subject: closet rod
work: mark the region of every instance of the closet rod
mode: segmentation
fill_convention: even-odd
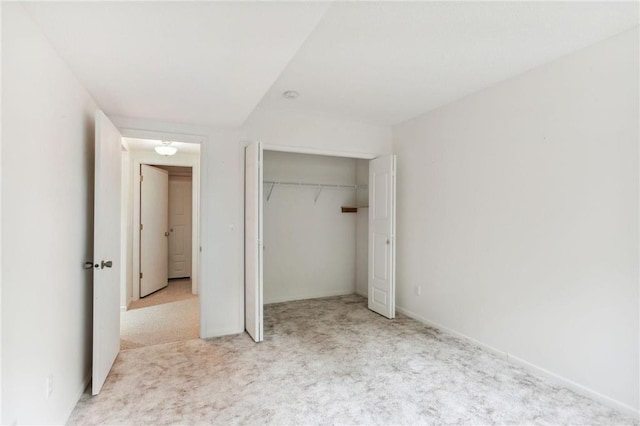
[[[274,181],[266,181],[266,180],[262,183],[273,185],[284,185],[305,186],[325,188],[347,188],[352,189],[365,188],[369,185],[353,185],[335,184],[313,183],[296,182]]]

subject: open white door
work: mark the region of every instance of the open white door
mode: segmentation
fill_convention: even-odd
[[[168,239],[169,235],[168,190],[168,171],[159,168],[143,164],[141,167],[140,212],[140,297],[146,296],[168,285]]]
[[[120,250],[121,184],[121,134],[102,111],[97,111],[95,118],[95,166],[94,209],[94,262],[93,285],[93,354],[92,377],[92,394],[97,395],[100,391],[120,349]]]
[[[396,158],[393,154],[371,160],[369,167],[369,251],[368,292],[368,308],[390,319],[395,318],[395,180]]]
[[[262,147],[258,142],[246,147],[245,154],[245,328],[249,335],[257,342],[261,342],[263,338],[263,255],[262,242],[263,226],[262,222],[263,200]]]

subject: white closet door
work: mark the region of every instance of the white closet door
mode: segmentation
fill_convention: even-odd
[[[257,342],[261,342],[263,338],[263,251],[262,247],[263,231],[263,200],[262,147],[258,142],[246,147],[245,154],[245,328],[249,335]]]
[[[94,204],[94,262],[93,285],[93,352],[92,375],[92,394],[97,395],[100,391],[120,349],[120,235],[121,169],[121,134],[102,111],[98,110],[95,115],[95,159]]]
[[[369,262],[368,285],[368,308],[390,319],[395,318],[395,179],[396,159],[395,155],[390,155],[371,160],[369,167]]]

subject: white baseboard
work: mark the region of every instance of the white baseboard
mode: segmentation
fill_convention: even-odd
[[[67,424],[68,421],[71,414],[75,408],[78,402],[91,380],[91,371],[85,377],[80,386],[75,393],[72,404],[66,411],[66,416],[65,420],[60,424]]]
[[[127,306],[121,306],[121,312],[124,312],[128,311],[132,302],[132,300],[129,300],[126,305]]]
[[[326,292],[293,296],[282,297],[278,297],[267,299],[265,299],[263,303],[266,304],[280,303],[284,302],[301,300],[321,298],[341,296],[349,295],[354,294],[354,289],[348,289],[335,292]]]
[[[209,331],[206,331],[201,328],[200,331],[200,339],[207,339],[225,336],[230,335],[240,334],[244,332],[244,328],[240,329],[236,328],[218,329]]]
[[[496,355],[524,368],[534,374],[544,377],[557,384],[568,388],[579,394],[590,398],[636,419],[640,419],[640,410],[634,408],[622,402],[607,396],[539,366],[482,342],[416,314],[402,307],[396,306],[397,311],[426,325],[436,328],[445,333],[470,342]]]

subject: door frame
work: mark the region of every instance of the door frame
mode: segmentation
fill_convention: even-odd
[[[126,304],[139,299],[140,249],[140,234],[136,230],[136,224],[140,224],[140,165],[145,164],[155,166],[179,166],[192,168],[192,263],[191,267],[192,293],[199,295],[203,279],[200,258],[200,252],[202,229],[200,218],[201,198],[201,161],[207,137],[195,135],[188,135],[133,129],[121,128],[122,138],[152,139],[157,140],[170,140],[178,142],[200,144],[200,155],[178,153],[171,157],[160,156],[154,152],[128,151],[130,156],[130,164],[132,204],[132,213],[127,212],[127,216],[132,215],[132,228],[128,231],[133,233],[131,280],[133,284],[132,293],[132,299]],[[200,298],[200,307],[202,310],[202,298]]]
[[[272,151],[293,153],[325,156],[329,156],[358,159],[372,160],[379,157],[387,155],[392,155],[392,153],[355,152],[320,149],[307,147],[260,143],[262,151]],[[243,153],[248,145],[259,142],[257,141],[244,141],[242,149]],[[246,278],[244,268],[243,269],[243,289],[246,289]],[[243,312],[246,317],[246,302],[243,295]],[[245,181],[246,170],[243,174],[243,187],[247,186]],[[394,242],[394,254],[395,252],[395,240]],[[246,333],[246,323],[244,329]],[[245,240],[244,233],[243,235],[243,240]],[[394,265],[395,263],[395,254],[394,256]]]

